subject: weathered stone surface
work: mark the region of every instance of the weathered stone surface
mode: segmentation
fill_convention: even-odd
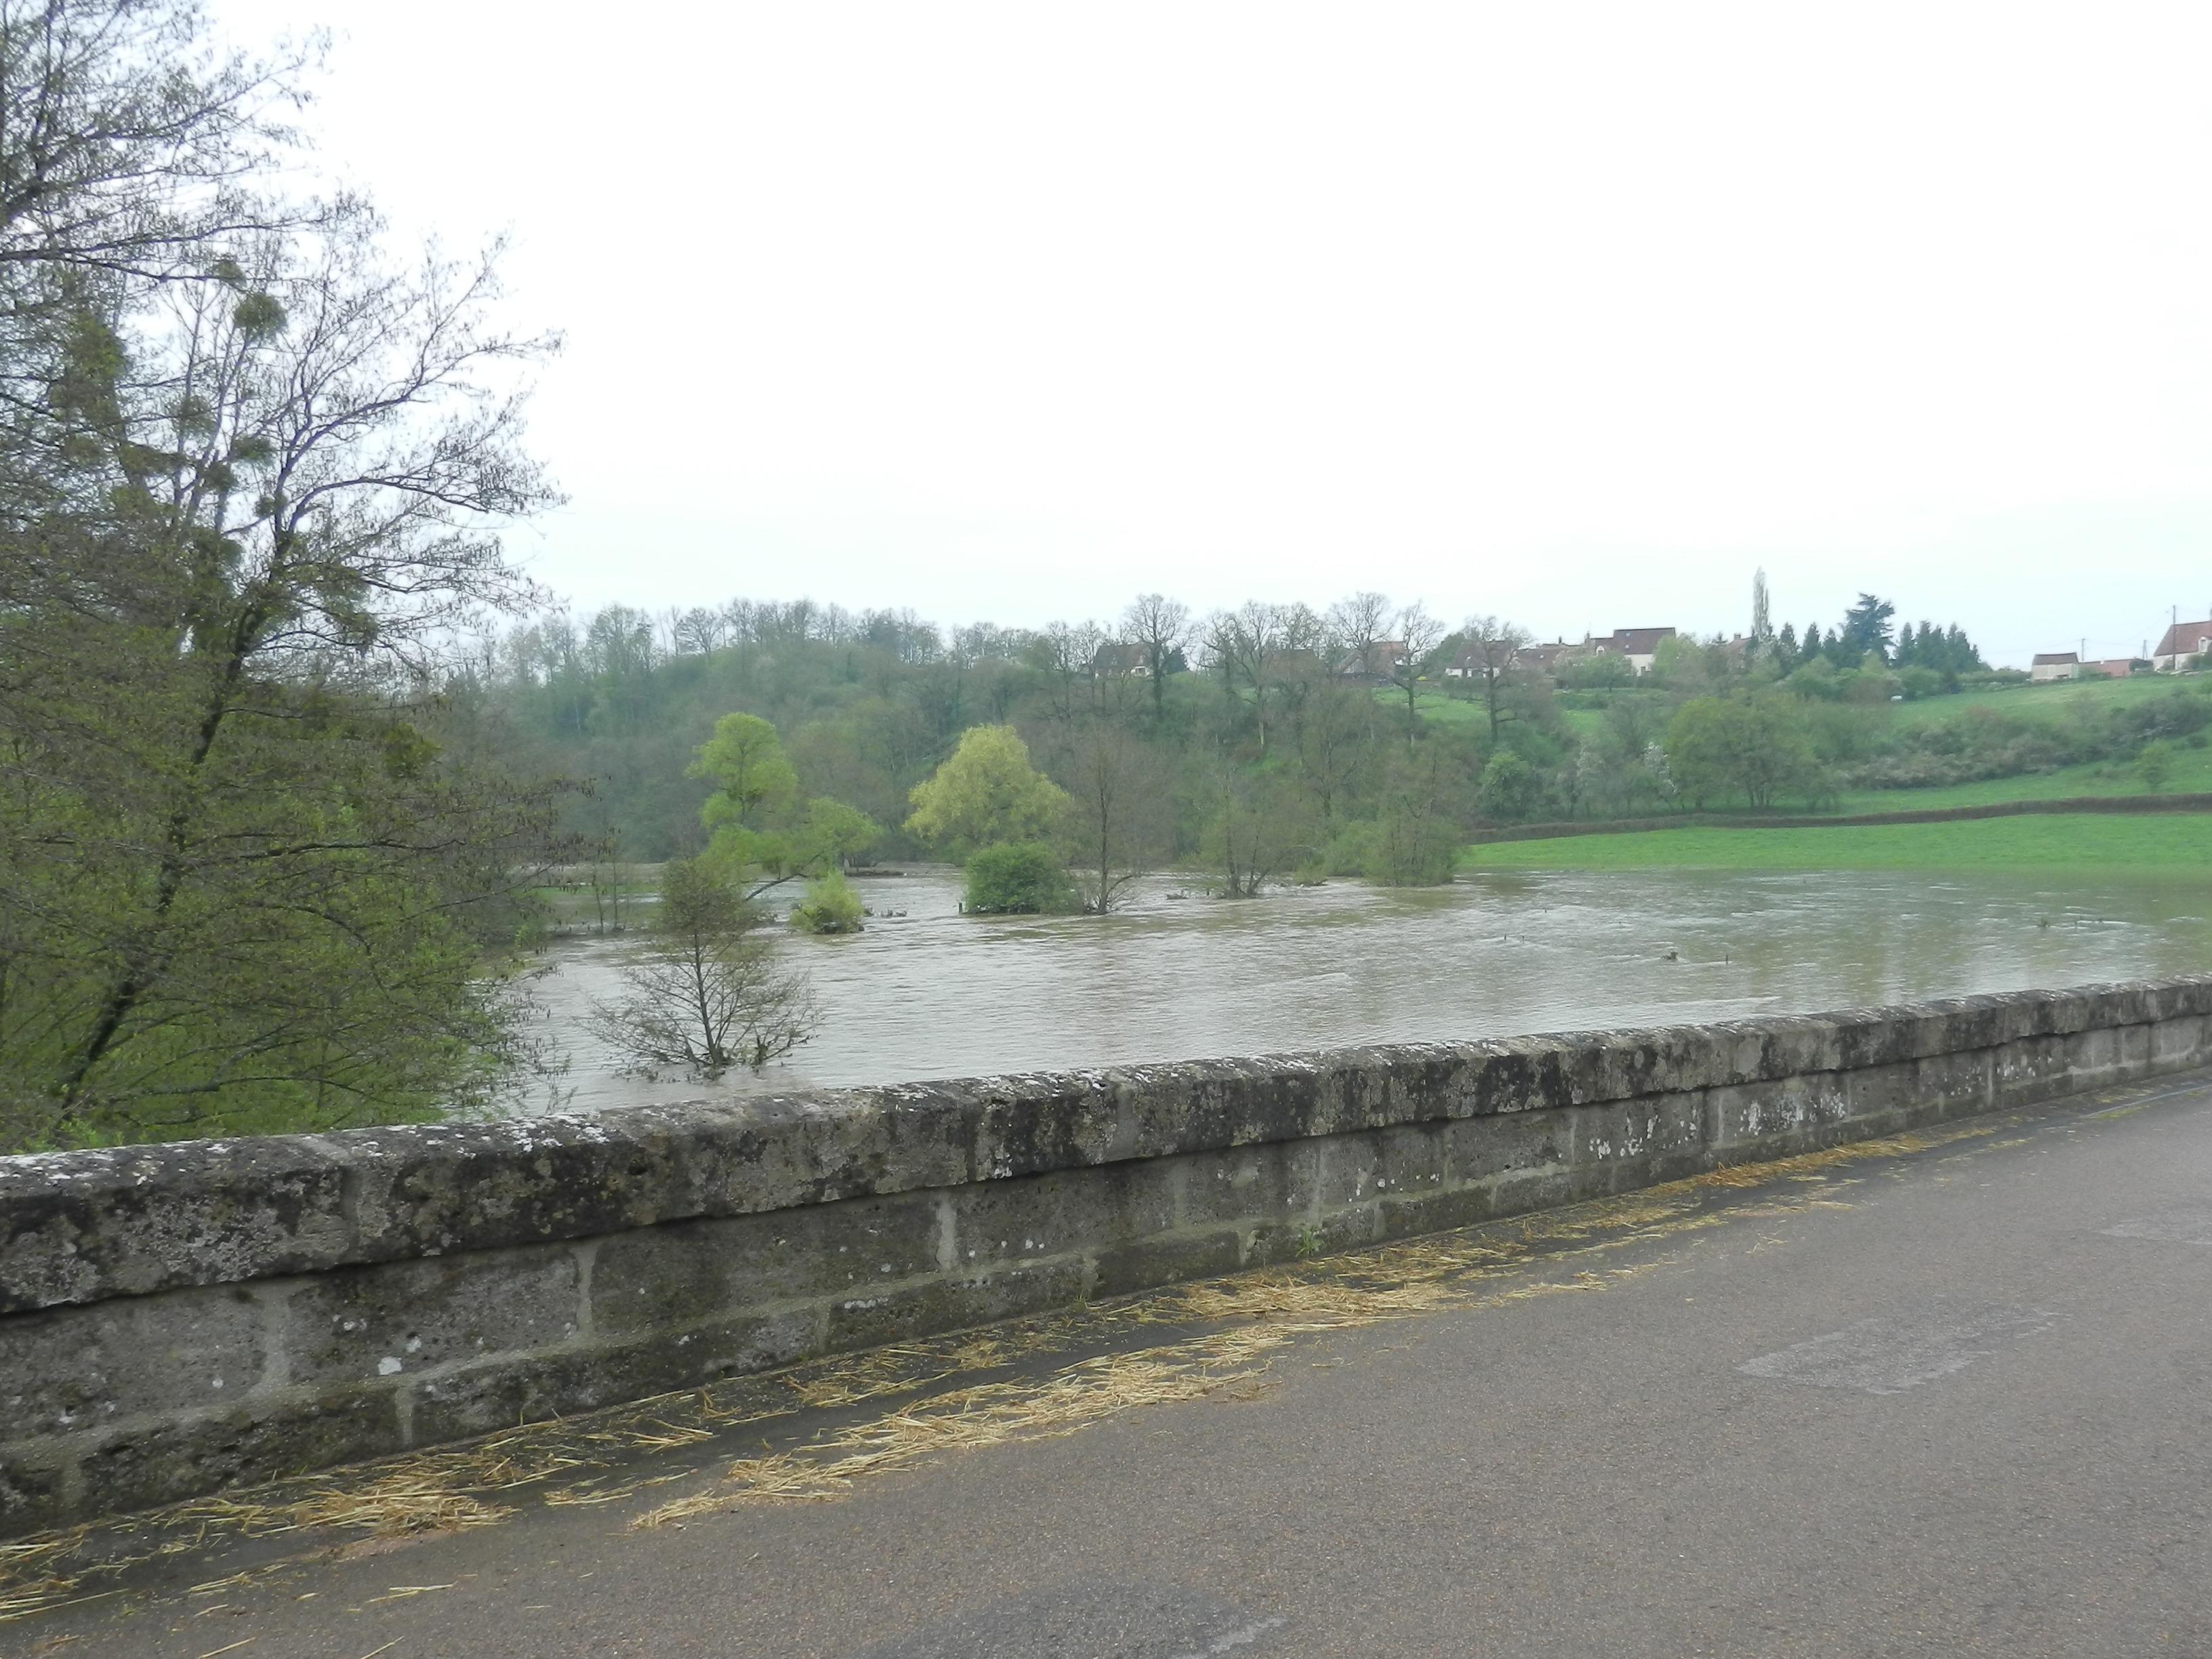
[[[1898,1008],[1696,1027],[1356,1048],[1258,1060],[1194,1062],[642,1108],[592,1116],[398,1128],[0,1159],[0,1313],[169,1289],[319,1272],[334,1267],[593,1237],[675,1221],[726,1216],[1416,1123],[1451,1121],[1909,1062],[2024,1039],[2160,1021],[2151,1064],[2206,1056],[2212,976],[2158,983],[1972,998]],[[2002,1099],[2039,1098],[2051,1073],[2031,1066],[2002,1080]]]
[[[1008,1268],[988,1274],[945,1277],[919,1284],[886,1288],[872,1295],[838,1298],[830,1304],[827,1346],[831,1352],[878,1346],[916,1336],[968,1328],[1073,1304],[1085,1291],[1085,1272],[1080,1258]]]
[[[117,1431],[76,1458],[77,1512],[89,1515],[117,1513],[400,1450],[404,1447],[393,1389],[389,1386],[301,1401],[278,1399],[223,1413],[137,1425]]]
[[[501,1357],[425,1376],[412,1382],[409,1399],[410,1441],[424,1446],[697,1386],[793,1363],[822,1352],[825,1329],[821,1309],[808,1308],[763,1316],[733,1317],[629,1341]]]
[[[687,1326],[709,1318],[803,1297],[867,1295],[875,1287],[939,1269],[944,1200],[933,1194],[908,1194],[897,1198],[852,1200],[791,1210],[635,1230],[600,1240],[592,1255],[590,1299],[592,1330],[600,1337]]]
[[[1203,1231],[1172,1233],[1113,1246],[1097,1253],[1091,1295],[1102,1297],[1233,1273],[1244,1264],[1242,1234],[1231,1227]]]
[[[574,1246],[541,1245],[340,1269],[312,1277],[272,1282],[268,1291],[273,1311],[283,1319],[283,1362],[281,1381],[290,1385],[366,1382],[509,1352],[556,1347],[576,1337],[583,1320],[580,1266]]]
[[[145,1413],[194,1412],[236,1401],[261,1385],[270,1348],[263,1308],[249,1292],[235,1287],[216,1287],[146,1297],[117,1298],[89,1307],[66,1307],[0,1320],[0,1438],[11,1440],[34,1432],[61,1435],[82,1432]]]
[[[1447,1182],[1468,1183],[1489,1182],[1538,1170],[1565,1168],[1570,1156],[1571,1141],[1565,1120],[1556,1113],[1533,1113],[1447,1125],[1441,1140]]]
[[[1163,1159],[1093,1168],[1076,1168],[1043,1176],[970,1185],[948,1194],[952,1268],[963,1273],[1062,1255],[1165,1232],[1177,1224],[1177,1194],[1182,1159]]]

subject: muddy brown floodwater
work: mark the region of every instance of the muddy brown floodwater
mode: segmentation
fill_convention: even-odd
[[[614,993],[629,941],[567,940],[548,952],[533,989],[546,1034],[568,1068],[535,1109],[579,1110],[743,1092],[1272,1052],[1384,1041],[1450,1039],[1729,1018],[2199,971],[2212,959],[2212,872],[2201,880],[2119,877],[2096,881],[1998,875],[1659,872],[1490,873],[1441,889],[1394,892],[1346,881],[1237,902],[1197,897],[1188,878],[1148,879],[1127,912],[1107,918],[986,919],[961,916],[957,872],[928,870],[854,883],[877,915],[860,936],[786,939],[782,947],[811,971],[827,1024],[787,1064],[720,1079],[629,1078],[580,1024],[591,1000]]]

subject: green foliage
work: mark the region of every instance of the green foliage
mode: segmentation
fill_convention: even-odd
[[[1923,823],[1791,829],[1680,829],[1493,844],[1469,848],[1462,854],[1462,867],[1594,869],[1686,867],[1729,869],[2010,869],[2172,872],[2199,878],[2212,864],[2212,816],[2161,812],[2140,816],[2054,814]]]
[[[1501,750],[1492,757],[1481,773],[1477,792],[1478,804],[1485,817],[1501,822],[1518,822],[1531,817],[1543,796],[1543,781],[1538,771],[1519,755],[1510,750]]]
[[[864,908],[859,896],[842,874],[830,872],[811,883],[803,901],[790,912],[791,926],[802,932],[820,935],[855,933],[863,930]]]
[[[2136,761],[2136,770],[2145,788],[2154,793],[2164,788],[2173,770],[2174,751],[2172,744],[2161,740],[2154,740],[2143,745]]]
[[[1784,791],[1808,788],[1814,781],[1814,755],[1803,714],[1794,699],[1771,691],[1746,696],[1696,698],[1684,704],[1668,724],[1665,744],[1668,769],[1677,789],[1698,806],[1730,799],[1742,800],[1755,808],[1769,807]]]
[[[847,860],[862,854],[881,837],[880,827],[858,809],[828,797],[816,797],[799,807],[793,803],[798,780],[773,724],[757,716],[735,712],[720,718],[691,766],[691,775],[714,779],[719,787],[702,809],[702,820],[714,832],[706,857],[724,879],[750,879],[753,896],[788,880],[842,871]]]
[[[905,825],[909,833],[959,854],[979,847],[1042,840],[1052,829],[1068,803],[1066,793],[1031,766],[1027,746],[1010,726],[985,726],[967,730],[951,756],[910,793],[913,811]]]
[[[797,779],[774,724],[757,715],[732,712],[716,720],[712,736],[699,750],[688,775],[712,780],[717,787],[702,810],[702,820],[710,830],[726,823],[743,829],[757,829],[763,817],[789,800],[797,792]]]
[[[976,850],[967,861],[964,909],[975,915],[1023,915],[1065,913],[1076,908],[1075,890],[1060,860],[1049,844],[1037,841],[996,844]]]

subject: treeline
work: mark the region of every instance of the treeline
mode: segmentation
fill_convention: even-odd
[[[1890,702],[1992,679],[1962,629],[1925,624],[1892,633],[1888,603],[1868,595],[1833,629],[1741,639],[1667,639],[1644,677],[1613,653],[1554,664],[1520,626],[1481,615],[1454,625],[1369,591],[1325,607],[1255,601],[1204,617],[1163,594],[1141,595],[1112,622],[942,628],[909,611],[746,600],[658,614],[611,606],[580,622],[552,614],[479,643],[467,690],[510,725],[529,766],[592,779],[573,823],[621,860],[654,860],[702,851],[708,781],[694,763],[723,715],[741,712],[770,726],[792,771],[790,800],[842,802],[876,827],[866,856],[894,859],[946,854],[948,842],[915,828],[915,795],[976,727],[1006,728],[1071,803],[1059,834],[1068,861],[1110,890],[1115,866],[1205,865],[1223,892],[1296,876],[1356,873],[1396,883],[1443,879],[1462,835],[1482,823],[1828,799],[1909,750],[1889,720]]]

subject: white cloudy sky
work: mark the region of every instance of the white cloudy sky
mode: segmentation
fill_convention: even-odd
[[[1445,611],[1502,611],[1548,635],[1638,623],[1740,629],[1754,565],[1768,568],[1778,619],[1831,621],[1863,586],[1895,597],[1904,614],[1960,619],[2002,659],[2077,643],[2114,655],[2212,602],[2212,106],[2202,83],[2212,13],[2197,5],[1374,4],[744,3],[635,9],[422,0],[217,0],[233,32],[252,38],[319,20],[337,38],[313,122],[328,165],[376,193],[405,228],[462,243],[510,230],[515,317],[565,329],[569,349],[544,379],[535,432],[573,501],[519,542],[540,577],[580,606],[793,595],[1022,623],[1115,611],[1133,591],[1165,588],[1200,606],[1378,587]]]

